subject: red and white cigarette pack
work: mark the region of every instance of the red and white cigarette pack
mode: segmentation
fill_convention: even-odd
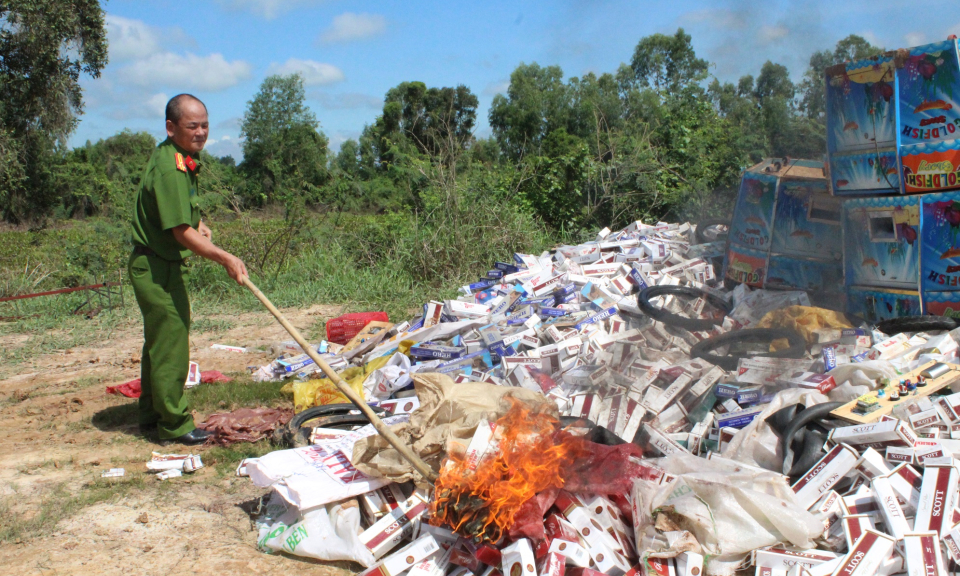
[[[378,558],[384,555],[412,532],[415,524],[429,507],[428,501],[416,492],[414,494],[367,529],[360,534],[360,541]]]
[[[841,522],[849,550],[863,534],[867,530],[875,529],[874,516],[866,514],[843,515]]]
[[[758,567],[766,567],[785,572],[795,565],[801,565],[808,568],[839,558],[837,554],[821,550],[791,550],[780,547],[774,547],[755,551],[754,556],[754,564]]]
[[[791,387],[816,390],[824,394],[836,388],[837,384],[833,376],[811,372],[805,372],[801,371],[782,375],[779,377],[778,382]]]
[[[489,448],[493,439],[494,427],[485,418],[481,419],[467,448],[465,458],[468,468],[474,471]]]
[[[945,535],[953,526],[949,519],[958,500],[958,470],[952,466],[933,466],[925,468],[913,530],[917,532],[935,531],[938,536]]]
[[[587,550],[576,541],[571,541],[557,538],[551,541],[548,551],[550,553],[555,553],[562,556],[568,563],[581,567],[588,567],[590,562],[590,558]]]
[[[405,499],[402,492],[397,484],[391,484],[363,494],[358,497],[363,512],[370,524],[374,523],[386,514],[400,506],[399,503]]]
[[[832,576],[876,576],[879,568],[889,556],[894,547],[896,540],[886,534],[873,530],[867,530],[853,546],[832,574]]]
[[[851,448],[843,444],[837,444],[806,474],[792,486],[798,502],[808,509],[818,501],[826,491],[830,489],[854,469],[859,458],[859,454]]]
[[[944,564],[940,548],[940,537],[935,531],[919,531],[904,535],[904,551],[906,559],[907,571],[907,576],[949,576]]]
[[[561,489],[558,495],[555,504],[567,520],[574,526],[586,545],[587,550],[598,570],[612,576],[621,576],[631,569],[631,565],[625,556],[618,551],[620,544],[617,540],[592,519],[584,503],[576,496]]]
[[[856,468],[857,472],[867,480],[871,480],[875,477],[885,475],[891,473],[891,468],[887,463],[883,456],[873,448],[868,448],[861,453],[860,459],[857,461]]]
[[[884,477],[878,477],[872,481],[872,488],[874,492],[874,497],[877,501],[886,530],[892,534],[897,540],[901,540],[905,534],[911,530],[910,525],[893,489],[888,478]]]
[[[828,436],[828,441],[834,443],[845,443],[851,446],[882,448],[890,446],[898,446],[913,447],[917,441],[917,437],[907,424],[899,420],[888,420],[869,424],[865,424],[836,428],[831,431]]]
[[[440,547],[432,536],[428,534],[423,536],[395,553],[388,556],[376,565],[361,573],[360,576],[395,576],[411,568],[426,558],[439,551]]]
[[[960,564],[960,529],[955,528],[941,538],[948,555],[953,562]]]
[[[890,462],[912,464],[915,462],[915,456],[916,450],[912,447],[896,447],[890,446],[885,449],[885,459]]]
[[[677,576],[677,572],[675,559],[671,558],[658,558],[650,557],[645,560],[640,562],[639,567],[641,576]]]
[[[524,538],[520,538],[512,544],[502,549],[502,559],[501,570],[504,576],[537,576],[534,553],[530,541]]]
[[[558,553],[548,552],[541,563],[539,571],[539,576],[564,576],[566,565],[564,556]]]
[[[675,560],[677,576],[702,576],[704,565],[704,559],[703,555],[693,552],[683,552],[677,556]]]
[[[902,464],[897,466],[885,477],[890,480],[891,486],[896,494],[904,510],[907,515],[913,515],[919,502],[920,492],[923,478],[921,474],[907,464]]]

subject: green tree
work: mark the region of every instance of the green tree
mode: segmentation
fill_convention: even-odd
[[[653,89],[658,95],[676,94],[707,79],[709,65],[707,61],[697,57],[692,46],[691,37],[680,27],[673,36],[655,34],[641,39],[635,49],[630,65],[636,80],[640,87]]]
[[[500,94],[494,97],[489,114],[489,121],[502,152],[509,158],[516,161],[531,153],[538,153],[543,139],[555,129],[568,127],[571,113],[571,95],[569,87],[563,82],[563,72],[559,66],[540,67],[537,63],[527,64],[521,63],[511,74],[507,96]]]
[[[98,0],[19,0],[0,4],[0,103],[0,200],[0,211],[6,220],[19,220],[43,213],[56,203],[55,188],[52,184],[55,146],[64,144],[75,128],[78,116],[84,109],[79,79],[83,73],[97,78],[107,62],[107,43],[104,26],[104,13]]]
[[[874,56],[883,52],[883,48],[875,46],[861,36],[855,35],[849,35],[837,43],[833,51],[827,50],[815,52],[810,58],[808,68],[799,86],[801,94],[799,108],[807,117],[822,123],[826,112],[825,93],[825,71],[830,66],[848,61],[860,60]]]
[[[244,158],[240,168],[248,180],[247,199],[261,205],[274,201],[302,200],[308,202],[318,202],[323,199],[321,187],[328,181],[327,160],[328,139],[320,130],[315,114],[305,105],[305,94],[302,75],[271,75],[264,80],[258,92],[248,104],[241,124]]]

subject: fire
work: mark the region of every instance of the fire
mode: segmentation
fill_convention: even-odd
[[[452,527],[455,531],[479,541],[497,543],[513,524],[518,511],[522,505],[541,491],[563,486],[562,471],[577,458],[586,454],[586,444],[579,438],[559,428],[559,421],[541,407],[533,407],[511,398],[512,406],[505,415],[496,422],[495,441],[499,442],[498,454],[485,456],[473,471],[462,456],[452,456],[441,472],[436,484],[436,494],[432,508],[432,523]]]

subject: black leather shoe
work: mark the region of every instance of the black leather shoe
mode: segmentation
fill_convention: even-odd
[[[198,428],[177,438],[163,440],[162,444],[166,445],[169,444],[198,445],[205,443],[209,438],[213,437],[213,433]]]

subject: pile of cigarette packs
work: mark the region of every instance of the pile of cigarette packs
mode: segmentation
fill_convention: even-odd
[[[847,364],[882,362],[903,374],[926,360],[954,361],[958,349],[951,334],[885,335],[868,328],[818,329],[804,359],[744,358],[732,372],[690,356],[691,347],[703,340],[756,324],[770,311],[811,302],[805,293],[752,290],[742,284],[729,291],[719,288],[711,257],[722,252],[722,245],[694,245],[691,225],[634,223],[618,232],[603,229],[594,241],[538,255],[515,254],[512,262],[497,262],[480,281],[460,288],[459,298],[425,303],[421,316],[397,325],[358,352],[345,356],[324,342],[318,347],[338,369],[387,356],[404,357],[371,374],[364,383],[368,402],[382,405],[397,418],[419,407],[410,376],[420,373],[443,373],[456,382],[480,382],[531,389],[555,401],[562,415],[582,418],[644,448],[644,457],[654,458],[679,452],[714,459],[771,404],[778,392],[793,388],[826,395],[842,383],[826,372]],[[947,574],[945,566],[960,559],[957,455],[960,458],[960,399],[959,395],[905,401],[900,418],[884,417],[878,423],[835,428],[826,445],[824,457],[792,487],[797,501],[823,521],[824,533],[815,550],[779,547],[757,550],[743,568],[763,575],[850,576],[881,574]],[[495,548],[422,521],[433,494],[384,481],[374,489],[356,495],[365,516],[360,539],[378,562],[364,574],[424,576],[547,576],[706,575],[705,557],[690,550],[670,559],[654,557],[637,548],[640,536],[631,525],[629,496],[586,496],[562,491],[544,519],[546,537],[542,542],[521,538]],[[638,292],[649,286],[690,286],[726,303],[725,313],[701,298],[688,301],[668,294],[652,302],[668,313],[708,321],[708,330],[689,330],[645,316],[637,305]],[[308,357],[295,355],[260,369],[266,379],[314,372]],[[342,482],[357,478],[351,445],[334,458],[325,453],[326,472]]]

